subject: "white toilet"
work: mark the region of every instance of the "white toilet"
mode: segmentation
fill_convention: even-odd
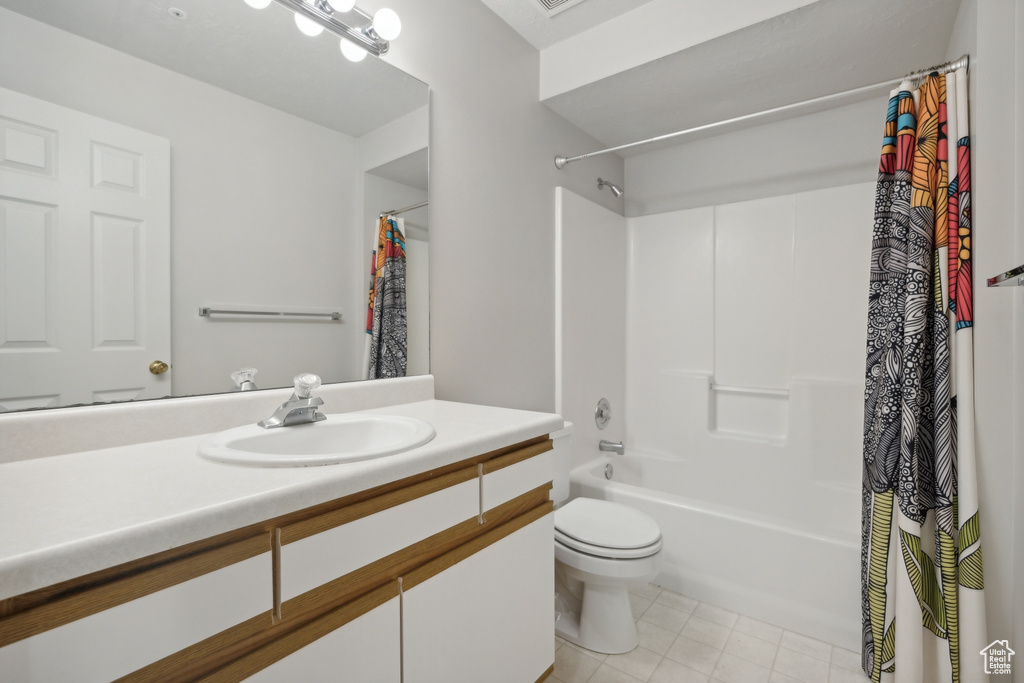
[[[628,595],[629,586],[647,583],[657,575],[661,562],[662,540],[659,525],[646,514],[620,503],[579,497],[568,502],[572,423],[566,422],[563,429],[552,434],[556,471],[552,496],[557,507],[555,514],[555,635],[584,648],[601,653],[618,654],[630,651],[639,643]]]

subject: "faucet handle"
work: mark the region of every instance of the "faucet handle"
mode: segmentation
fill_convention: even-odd
[[[294,377],[294,381],[295,393],[298,398],[303,399],[310,398],[312,391],[321,386],[321,378],[315,374],[311,373],[300,373]]]

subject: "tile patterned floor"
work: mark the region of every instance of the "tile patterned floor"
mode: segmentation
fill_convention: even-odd
[[[585,650],[556,637],[555,669],[547,683],[864,683],[869,680],[860,670],[859,654],[653,586],[646,586],[631,592],[630,597],[639,633],[639,647],[624,655],[604,655]]]

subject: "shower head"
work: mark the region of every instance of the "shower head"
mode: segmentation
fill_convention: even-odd
[[[606,186],[610,189],[614,197],[617,198],[621,197],[623,194],[623,190],[618,186],[613,183],[604,180],[599,177],[597,181],[597,186],[599,190],[604,188]]]

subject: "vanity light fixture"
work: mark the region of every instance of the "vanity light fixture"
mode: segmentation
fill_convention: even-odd
[[[367,53],[380,56],[388,52],[390,40],[397,38],[401,30],[401,22],[396,12],[388,8],[382,8],[372,16],[355,6],[355,0],[273,0],[295,12],[295,22],[303,33],[314,38],[325,30],[341,38],[341,51],[351,61],[361,61]],[[256,9],[267,7],[272,0],[245,0],[247,4]],[[361,25],[352,26],[337,17],[341,14],[352,15]]]

